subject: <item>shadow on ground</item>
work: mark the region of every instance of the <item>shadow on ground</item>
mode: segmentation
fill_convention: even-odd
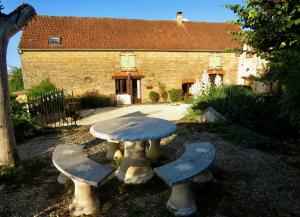
[[[221,216],[236,217],[246,216],[251,217],[263,217],[267,216],[278,217],[293,217],[300,216],[300,185],[300,170],[289,165],[287,161],[287,156],[276,153],[271,153],[227,142],[214,133],[208,133],[209,129],[202,125],[194,124],[183,124],[178,126],[176,134],[162,140],[162,156],[154,166],[162,165],[176,159],[183,151],[182,144],[198,141],[210,141],[216,148],[216,159],[211,169],[216,181],[215,183],[199,184],[191,183],[194,198],[199,209],[199,216],[217,217]],[[52,165],[51,160],[43,158],[41,166],[32,168],[27,175],[20,179],[14,179],[0,182],[0,216],[69,216],[68,206],[73,194],[73,187],[72,182],[66,189],[55,181],[59,173]],[[165,204],[172,190],[159,178],[155,177],[147,183],[142,185],[126,185],[120,182],[112,175],[95,190],[100,202],[100,212],[93,216],[110,217],[167,217],[172,215],[165,209]],[[106,161],[105,156],[107,149],[107,142],[94,138],[88,134],[89,126],[70,128],[57,134],[60,144],[85,144],[86,152],[91,158],[117,168],[118,162]]]

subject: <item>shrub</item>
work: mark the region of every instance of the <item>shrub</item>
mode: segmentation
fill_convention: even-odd
[[[183,91],[180,89],[172,89],[168,91],[168,95],[171,102],[177,102],[182,100],[183,96]]]
[[[12,92],[20,91],[24,89],[23,79],[22,75],[22,71],[21,68],[16,67],[12,67],[10,72],[9,79],[9,91]]]
[[[100,94],[96,91],[92,92],[87,92],[82,96],[79,98],[79,102],[81,106],[81,108],[86,109],[103,107],[110,106],[111,104],[111,100],[109,96],[102,95]]]
[[[195,121],[197,117],[201,115],[201,111],[199,110],[188,109],[188,111],[186,113],[184,118],[183,119],[183,120],[194,121]]]
[[[223,86],[219,87],[214,87],[210,88],[208,92],[201,94],[196,98],[192,108],[199,110],[203,110],[209,107],[212,107],[225,116],[229,112],[233,111],[238,110],[239,114],[249,106],[250,106],[256,101],[256,97],[254,93],[250,90],[246,88],[238,86],[235,87],[231,86]]]
[[[20,142],[33,137],[43,132],[44,131],[44,127],[30,118],[29,114],[26,111],[23,104],[14,99],[11,99],[10,104],[12,112],[13,123],[16,140],[18,142]]]
[[[166,90],[166,87],[163,83],[159,82],[158,83],[158,84],[160,95],[164,102],[167,102],[168,98],[168,94]]]
[[[151,91],[149,94],[149,99],[150,99],[152,103],[157,103],[159,101],[160,97],[158,93],[154,91]]]
[[[42,81],[41,82],[38,86],[32,87],[32,88],[27,91],[29,91],[28,95],[31,97],[36,97],[46,93],[53,90],[56,90],[56,88],[54,84],[48,79]]]
[[[222,87],[217,87],[211,88],[208,92],[197,97],[193,106],[193,110],[203,110],[208,107],[212,107],[222,114],[227,119],[254,131],[259,132],[274,137],[280,138],[295,135],[296,131],[292,127],[286,120],[286,117],[280,116],[281,111],[279,105],[278,107],[280,97],[276,94],[269,94],[259,95],[255,94],[250,90],[243,87],[224,86]]]

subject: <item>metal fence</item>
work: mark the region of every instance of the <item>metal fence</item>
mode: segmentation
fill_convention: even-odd
[[[73,125],[76,124],[77,117],[78,117],[77,113],[76,104],[73,99],[74,99],[73,95],[66,97],[63,90],[54,90],[41,95],[35,97],[27,96],[28,102],[28,111],[31,117],[38,122],[46,126],[53,127]]]

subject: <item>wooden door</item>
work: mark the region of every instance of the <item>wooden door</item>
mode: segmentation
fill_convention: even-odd
[[[141,79],[132,79],[132,80],[131,84],[132,83],[131,87],[132,89],[131,93],[132,93],[133,104],[138,104],[142,102],[141,93]]]

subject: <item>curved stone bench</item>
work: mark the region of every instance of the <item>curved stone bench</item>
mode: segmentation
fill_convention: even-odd
[[[60,145],[55,148],[53,154],[52,159],[55,166],[62,174],[72,179],[74,183],[75,187],[73,202],[69,205],[69,209],[72,214],[76,216],[79,216],[83,214],[87,215],[95,213],[99,205],[98,199],[94,196],[92,190],[91,186],[97,187],[99,183],[112,173],[114,169],[91,160],[85,156],[85,154],[83,151],[84,147],[79,145]]]
[[[185,145],[185,151],[180,158],[168,164],[155,168],[154,171],[162,180],[172,188],[172,192],[170,197],[167,203],[167,207],[174,215],[179,216],[183,216],[190,215],[196,212],[197,208],[193,199],[191,191],[187,183],[190,182],[197,176],[203,172],[205,172],[208,168],[214,161],[215,157],[215,150],[211,143],[205,142],[200,143],[194,143]]]

